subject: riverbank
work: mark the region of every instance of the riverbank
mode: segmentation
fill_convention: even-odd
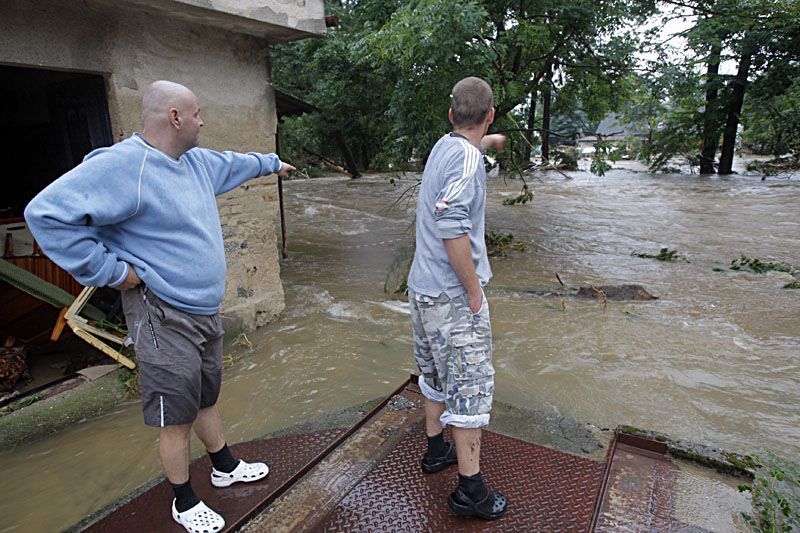
[[[84,422],[111,412],[127,404],[139,404],[138,369],[130,370],[109,360],[109,364],[90,366],[78,371],[70,377],[59,380],[53,384],[14,400],[0,410],[0,450],[8,450],[49,436],[69,428],[75,424]],[[223,364],[223,371],[230,369],[234,362],[253,352],[253,346],[246,334],[235,327],[225,333]],[[91,350],[88,346],[82,349]]]
[[[129,400],[129,393],[125,381],[131,372],[115,364],[88,368],[81,371],[72,378],[48,390],[12,402],[0,416],[0,449],[7,450],[26,443],[52,435],[73,425],[101,415],[114,409],[124,402]]]

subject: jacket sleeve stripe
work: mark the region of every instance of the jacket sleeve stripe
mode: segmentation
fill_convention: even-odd
[[[477,169],[480,158],[480,152],[476,149],[464,142],[464,163],[462,175],[460,179],[450,184],[445,191],[442,197],[441,201],[448,203],[458,196],[474,175]]]

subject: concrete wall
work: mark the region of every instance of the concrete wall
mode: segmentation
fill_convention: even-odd
[[[271,1],[259,0],[175,0],[176,2],[239,16],[255,21],[295,29],[302,31],[319,34],[324,34],[325,30],[324,19],[324,3],[319,0],[275,0]]]
[[[209,26],[178,20],[166,14],[123,8],[124,1],[113,5],[100,1],[50,0],[46,1],[4,0],[0,5],[0,64],[99,73],[105,75],[114,142],[126,138],[140,128],[141,93],[148,82],[157,79],[169,79],[186,85],[198,95],[205,123],[200,143],[210,149],[273,152],[276,120],[268,44],[265,40]],[[223,304],[223,313],[238,325],[228,323],[228,329],[251,328],[266,323],[284,308],[283,290],[280,282],[276,240],[277,189],[275,175],[267,178],[260,178],[222,197],[218,201],[229,268],[228,285]]]

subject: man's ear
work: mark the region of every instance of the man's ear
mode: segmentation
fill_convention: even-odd
[[[489,125],[493,123],[495,116],[495,108],[491,107],[489,112],[487,115],[487,125]]]
[[[177,129],[180,129],[180,124],[181,120],[180,113],[178,109],[173,107],[174,108],[170,108],[168,112],[170,124]]]
[[[451,107],[448,112],[449,121],[453,124],[453,111]]]

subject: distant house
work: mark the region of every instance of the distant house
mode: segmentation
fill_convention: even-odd
[[[46,185],[80,162],[91,149],[116,143],[140,128],[141,95],[148,83],[157,79],[170,79],[188,86],[198,95],[205,122],[201,144],[212,149],[276,151],[276,100],[271,77],[271,46],[276,43],[325,35],[324,0],[4,0],[0,5],[0,152],[3,162],[0,219],[17,223],[27,202]],[[247,329],[266,323],[284,308],[284,295],[280,280],[276,240],[277,188],[275,176],[255,180],[218,200],[229,270],[222,314]],[[291,113],[294,102],[280,101]]]
[[[623,122],[616,114],[610,113],[605,116],[596,129],[594,134],[582,137],[577,140],[579,146],[582,152],[590,152],[594,151],[594,146],[599,140],[608,141],[622,147],[627,147],[630,142],[637,139],[642,140],[647,139],[648,135],[646,131],[634,125]]]

